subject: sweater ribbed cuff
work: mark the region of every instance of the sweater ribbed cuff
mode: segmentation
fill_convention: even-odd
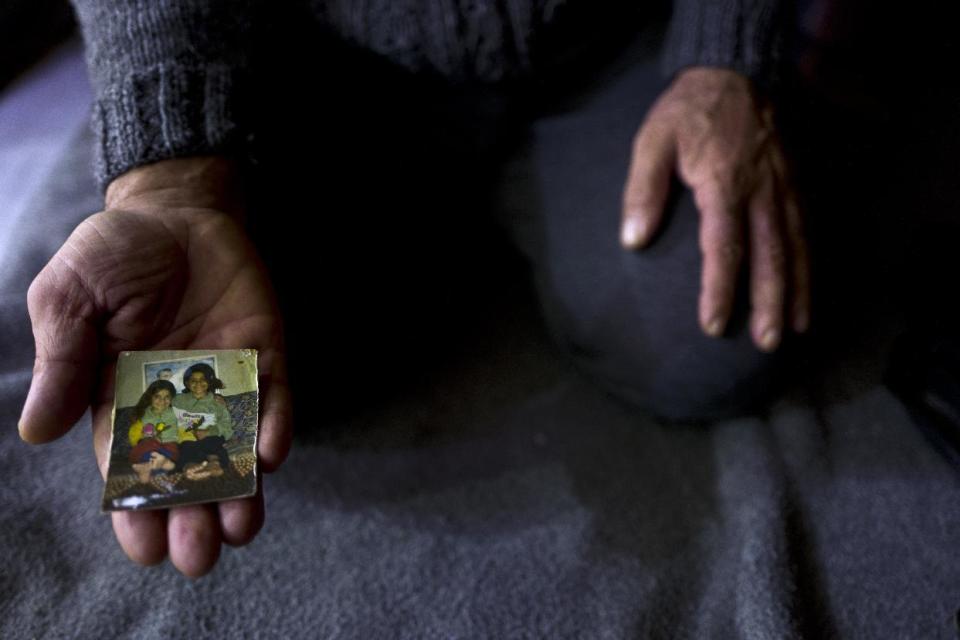
[[[231,152],[238,145],[241,135],[237,117],[232,111],[238,82],[234,69],[221,63],[197,67],[165,62],[145,71],[132,73],[106,88],[95,101],[93,113],[93,126],[98,139],[95,169],[96,178],[103,190],[116,177],[137,166],[165,159],[192,155]]]
[[[679,0],[675,6],[662,58],[662,71],[669,77],[689,66],[713,66],[731,69],[745,75],[762,88],[770,89],[777,83],[782,44],[783,19],[782,0]]]

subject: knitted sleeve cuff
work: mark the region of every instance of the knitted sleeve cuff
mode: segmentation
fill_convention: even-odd
[[[169,158],[203,154],[233,153],[243,140],[240,94],[245,83],[253,34],[255,0],[72,0],[85,39],[87,64],[95,97],[91,122],[97,139],[95,173],[102,190],[120,174],[138,166]]]
[[[777,83],[783,36],[783,21],[787,17],[783,0],[678,0],[675,4],[662,59],[662,70],[669,77],[689,66],[712,66],[728,68],[747,76],[762,88],[770,89]]]
[[[150,69],[132,72],[121,80],[105,87],[94,102],[92,120],[97,139],[95,158],[95,175],[102,189],[118,176],[135,167],[169,158],[215,153],[231,153],[238,148],[243,138],[234,109],[237,80],[237,72],[227,65],[215,64],[199,67],[171,63],[158,65]]]

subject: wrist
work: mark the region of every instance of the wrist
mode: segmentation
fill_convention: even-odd
[[[686,68],[677,75],[669,89],[670,95],[675,99],[688,105],[693,105],[709,113],[714,113],[724,110],[748,110],[761,120],[766,126],[771,126],[773,109],[772,101],[758,90],[750,79],[738,71],[719,67],[697,66]]]
[[[738,72],[728,68],[705,66],[694,66],[683,69],[676,75],[672,84],[672,88],[682,90],[692,88],[699,90],[740,91],[753,94],[754,90],[750,79]]]
[[[235,217],[242,216],[243,198],[236,163],[225,156],[199,156],[165,160],[137,167],[117,177],[108,185],[105,196],[106,209],[197,208],[220,210]]]

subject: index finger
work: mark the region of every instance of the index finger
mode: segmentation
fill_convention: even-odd
[[[621,242],[627,248],[635,249],[643,246],[649,242],[661,220],[668,195],[675,157],[673,142],[673,130],[657,120],[654,112],[642,126],[635,139],[627,181],[624,188],[623,199]]]

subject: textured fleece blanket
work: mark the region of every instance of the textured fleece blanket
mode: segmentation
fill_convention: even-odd
[[[960,588],[960,492],[956,472],[929,446],[896,399],[879,382],[879,359],[872,348],[857,349],[815,380],[798,383],[763,416],[694,427],[660,425],[606,397],[568,368],[549,346],[525,288],[504,297],[505,310],[476,345],[407,396],[375,409],[360,409],[329,435],[298,439],[287,465],[265,480],[268,522],[249,547],[225,550],[213,574],[193,582],[167,564],[147,569],[131,565],[113,539],[109,519],[98,512],[101,483],[92,455],[87,418],[59,442],[34,448],[19,441],[15,424],[29,383],[33,352],[25,295],[31,279],[78,221],[101,206],[90,175],[90,140],[85,128],[88,99],[77,43],[71,43],[0,97],[0,501],[0,638],[328,637],[333,638],[956,638]],[[549,140],[577,122],[575,113],[556,115],[537,124],[537,139]]]

